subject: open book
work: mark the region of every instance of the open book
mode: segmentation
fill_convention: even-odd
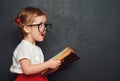
[[[81,58],[80,57],[80,56],[76,54],[76,53],[71,47],[67,47],[64,49],[56,55],[49,59],[53,59],[62,61],[61,66],[60,64],[60,68],[73,62]],[[41,73],[42,75],[49,70],[46,70]]]
[[[50,59],[53,59],[63,61],[61,65],[59,66],[61,67],[65,65],[69,64],[81,58],[80,57],[80,56],[76,54],[76,52],[70,47],[66,47],[66,48],[53,57]]]

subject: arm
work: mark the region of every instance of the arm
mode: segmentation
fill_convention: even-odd
[[[24,74],[28,75],[40,73],[45,70],[49,69],[49,68],[53,69],[57,68],[60,64],[60,61],[50,60],[49,60],[46,62],[44,62],[40,64],[31,64],[31,61],[25,58],[23,59],[21,59],[20,62],[22,69]]]

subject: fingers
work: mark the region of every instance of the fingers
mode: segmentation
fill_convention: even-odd
[[[53,69],[57,68],[61,65],[61,61],[50,59],[49,61],[48,59],[49,68]]]

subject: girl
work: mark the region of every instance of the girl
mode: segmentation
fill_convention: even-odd
[[[17,77],[15,81],[48,81],[46,75],[47,75],[57,70],[61,63],[60,61],[55,60],[51,59],[45,62],[44,63],[44,58],[43,53],[40,47],[39,48],[36,44],[37,41],[42,42],[44,40],[46,33],[46,25],[47,27],[46,20],[46,14],[44,12],[37,8],[31,7],[27,7],[25,8],[24,8],[19,12],[17,17],[15,18],[15,22],[20,30],[21,30],[23,34],[23,38],[21,42],[19,44],[14,51],[12,61],[13,59],[13,64],[11,65],[10,70],[12,73],[16,73],[17,75]]]

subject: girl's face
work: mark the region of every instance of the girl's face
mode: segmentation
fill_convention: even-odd
[[[38,16],[34,18],[34,21],[31,25],[33,26],[30,26],[30,32],[28,34],[29,37],[32,42],[38,41],[41,42],[44,40],[46,33],[45,26],[46,20],[46,16],[44,15],[40,16]]]

